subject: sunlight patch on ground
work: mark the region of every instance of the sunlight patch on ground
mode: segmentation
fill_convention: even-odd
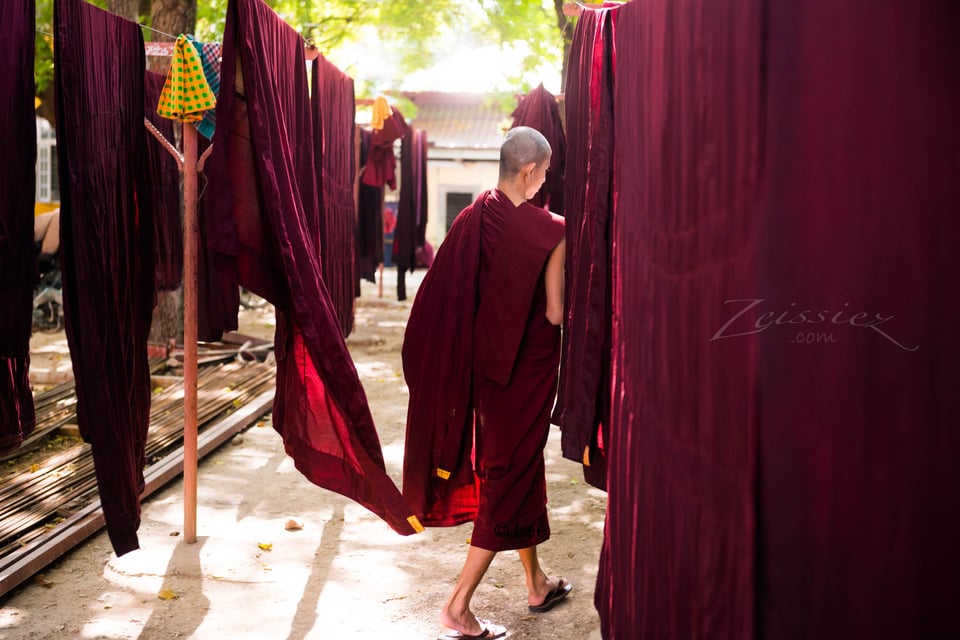
[[[32,615],[28,611],[17,608],[5,608],[0,611],[0,629],[8,629],[17,627],[26,621]]]
[[[385,462],[387,468],[395,467],[399,469],[402,465],[404,450],[404,446],[403,442],[396,442],[389,444],[383,444],[382,449]]]
[[[361,379],[376,379],[392,377],[397,373],[391,366],[384,362],[378,361],[367,361],[365,362],[355,362],[356,368]]]

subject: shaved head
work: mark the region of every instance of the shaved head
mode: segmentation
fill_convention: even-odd
[[[551,148],[546,138],[538,131],[529,127],[521,126],[509,130],[500,148],[500,179],[511,178],[517,175],[523,167],[532,163],[539,165],[551,156]]]

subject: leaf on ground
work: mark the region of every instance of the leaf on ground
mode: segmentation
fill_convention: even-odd
[[[40,470],[40,465],[36,463],[32,463],[30,467],[30,471],[31,473],[35,473]]]
[[[165,600],[177,599],[178,595],[173,591],[169,589],[161,589],[158,594],[158,598]]]
[[[396,597],[391,597],[381,601],[381,603],[385,604],[385,603],[396,600],[402,600],[406,598],[406,596],[394,596]]]
[[[57,583],[50,581],[46,580],[43,574],[37,574],[34,580],[35,584],[49,589],[53,587]]]
[[[273,550],[272,549],[272,543],[260,542],[257,546],[262,550],[269,551]]]
[[[304,523],[298,518],[290,517],[292,518],[288,518],[285,524],[285,530],[291,531],[302,530],[304,527]]]

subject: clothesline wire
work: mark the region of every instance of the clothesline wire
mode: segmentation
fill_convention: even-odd
[[[168,33],[163,32],[146,25],[138,23],[140,27],[147,29],[158,34],[166,36],[174,40],[177,40],[177,36],[172,35]]]
[[[149,30],[156,33],[170,38],[176,41],[177,37],[170,34],[153,28],[144,24],[136,23],[141,27]],[[40,29],[35,29],[36,33],[44,35],[50,37],[54,37],[53,34],[47,32]]]

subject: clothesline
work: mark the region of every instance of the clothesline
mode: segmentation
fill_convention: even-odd
[[[569,17],[579,17],[585,9],[603,8],[604,4],[600,3],[566,2],[563,7],[563,14]]]
[[[167,33],[153,28],[148,26],[141,23],[136,23],[141,27],[149,30],[161,35],[172,38],[174,41],[177,37]],[[49,37],[54,37],[53,34],[44,31],[40,29],[35,29],[35,32]]]

